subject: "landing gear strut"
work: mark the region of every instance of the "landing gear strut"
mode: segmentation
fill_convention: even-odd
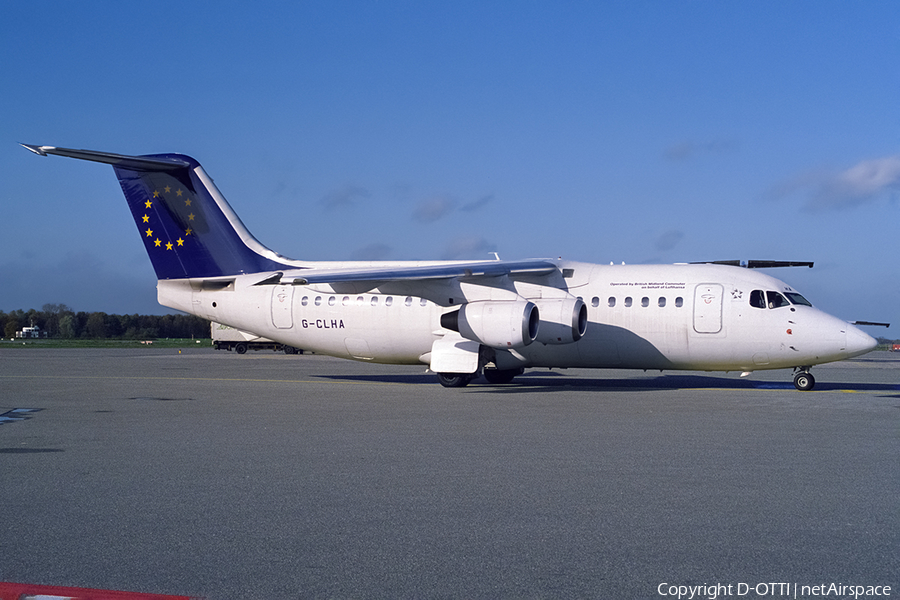
[[[815,379],[809,371],[809,367],[798,367],[795,373],[794,380],[794,384],[797,389],[801,391],[807,391],[812,390],[815,385]]]

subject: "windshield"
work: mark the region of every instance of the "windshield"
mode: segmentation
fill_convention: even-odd
[[[813,305],[800,294],[793,292],[785,292],[785,294],[792,304],[799,305],[811,306]]]

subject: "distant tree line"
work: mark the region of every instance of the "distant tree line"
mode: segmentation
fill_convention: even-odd
[[[0,324],[5,338],[12,338],[24,327],[37,326],[51,338],[76,339],[146,339],[169,338],[210,338],[210,321],[191,315],[118,315],[101,312],[75,312],[64,304],[45,304],[41,310],[18,310],[7,312],[0,311]]]

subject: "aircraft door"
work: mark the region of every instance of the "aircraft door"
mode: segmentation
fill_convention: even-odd
[[[721,284],[710,283],[697,285],[695,289],[693,316],[695,332],[707,334],[719,333],[722,329],[723,295],[723,288]]]
[[[292,311],[293,289],[293,285],[274,285],[272,293],[272,304],[271,308],[273,325],[277,328],[282,329],[290,329],[293,325]]]

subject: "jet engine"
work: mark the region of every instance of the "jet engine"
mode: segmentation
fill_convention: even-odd
[[[540,312],[541,322],[538,335],[536,341],[547,344],[566,344],[578,341],[586,332],[588,319],[587,314],[587,307],[581,298],[570,297],[563,299],[541,299],[533,300]]]
[[[533,342],[537,336],[540,324],[540,312],[533,302],[522,299],[514,301],[478,301],[465,304],[459,310],[442,314],[440,321],[442,327],[459,333],[466,338],[496,349],[522,348]]]

